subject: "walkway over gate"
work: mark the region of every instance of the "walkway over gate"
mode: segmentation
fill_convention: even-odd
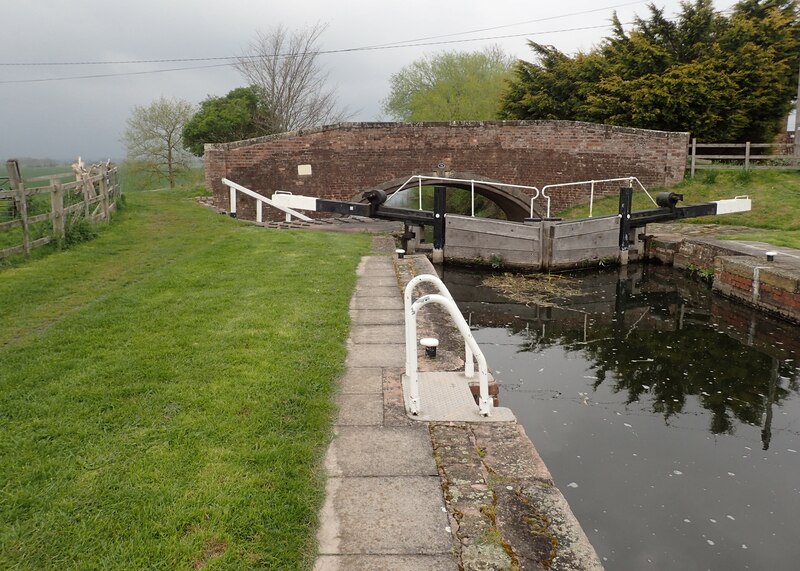
[[[505,121],[501,122],[373,123],[345,123],[224,144],[205,146],[205,166],[207,187],[213,191],[215,205],[227,210],[228,192],[220,180],[227,178],[268,197],[280,190],[308,196],[347,201],[367,190],[381,188],[390,192],[392,184],[400,184],[412,174],[437,176],[437,164],[445,164],[444,175],[453,178],[482,180],[481,192],[504,210],[509,219],[519,220],[519,205],[529,202],[531,196],[503,191],[491,182],[502,181],[513,185],[540,186],[578,180],[604,179],[620,176],[637,176],[645,186],[669,186],[682,180],[687,158],[688,134],[636,129],[567,121]],[[553,198],[553,211],[587,200],[585,192],[560,192]],[[255,219],[256,201],[240,194],[237,211],[240,218]],[[267,209],[264,217],[280,219],[284,214]]]

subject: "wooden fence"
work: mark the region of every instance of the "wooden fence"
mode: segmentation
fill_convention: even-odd
[[[91,223],[110,221],[111,214],[115,211],[120,193],[118,168],[102,166],[89,172],[77,175],[73,172],[68,172],[22,179],[17,161],[9,160],[7,164],[9,190],[0,190],[0,213],[4,214],[0,219],[0,259],[20,253],[30,254],[31,250],[51,242],[64,240],[69,225],[83,219]]]
[[[787,169],[791,170],[800,169],[800,156],[795,154],[794,143],[780,143],[776,144],[766,143],[698,143],[696,138],[693,138],[689,150],[691,178],[695,176],[696,170],[707,169],[722,169],[741,168],[748,170]],[[698,154],[698,150],[711,149],[717,154]]]

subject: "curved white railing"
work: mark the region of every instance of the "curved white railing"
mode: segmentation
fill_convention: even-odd
[[[593,204],[595,184],[600,183],[628,181],[632,186],[634,181],[638,184],[652,202],[657,206],[656,202],[641,182],[635,177],[621,177],[615,178],[573,182],[545,185],[541,190],[541,196],[546,199],[546,217],[550,218],[550,212],[551,198],[546,191],[550,189],[572,186],[585,185],[590,185],[589,217],[591,218],[593,214]],[[533,197],[530,202],[530,217],[533,218],[534,214],[534,202],[537,197]]]
[[[422,307],[431,303],[442,305],[448,312],[464,340],[466,354],[465,376],[471,377],[469,370],[473,366],[473,357],[478,363],[479,391],[480,391],[478,404],[480,415],[489,416],[494,405],[488,393],[488,372],[486,360],[472,334],[469,326],[453,300],[447,289],[438,277],[426,274],[413,278],[406,286],[404,299],[405,303],[406,372],[409,388],[410,412],[415,415],[419,414],[420,406],[419,400],[416,315]],[[422,296],[415,301],[411,302],[412,294],[415,287],[424,282],[434,283],[444,294],[430,294]]]
[[[454,298],[450,293],[445,284],[436,276],[429,274],[422,274],[411,279],[406,286],[404,292],[404,307],[407,313],[413,302],[413,293],[417,286],[423,283],[429,283],[436,286],[440,294],[454,302]],[[465,376],[468,378],[474,378],[474,357],[470,346],[465,341]],[[410,375],[410,370],[409,365],[410,361],[407,357],[406,362],[406,375]],[[408,358],[409,353],[409,348],[407,343],[406,352]]]
[[[471,195],[471,216],[475,217],[475,183],[505,188],[516,188],[535,192],[531,200],[538,199],[540,192],[538,188],[534,186],[501,183],[492,181],[471,179],[466,179],[420,175],[413,175],[397,189],[393,195],[402,190],[406,189],[406,185],[415,180],[418,182],[419,210],[422,210],[422,185],[423,180],[431,182],[450,182],[469,183]]]

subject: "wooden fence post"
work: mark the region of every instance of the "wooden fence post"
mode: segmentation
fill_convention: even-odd
[[[64,203],[64,193],[62,185],[60,181],[53,181],[53,190],[51,194],[51,208],[53,231],[54,236],[60,243],[64,240],[65,236]]]
[[[750,166],[750,149],[751,151],[750,143],[748,140],[745,145],[745,157],[744,168],[745,170],[749,170]]]
[[[6,161],[6,166],[9,179],[12,189],[16,190],[22,181],[18,161],[11,159]]]
[[[22,226],[23,238],[23,246],[26,256],[30,254],[31,247],[30,242],[30,231],[28,222],[27,205],[27,198],[24,183],[20,181],[17,186],[16,198],[18,211],[20,216]]]
[[[692,141],[691,164],[691,178],[694,178],[695,174],[696,162],[696,149],[697,139],[692,137]]]
[[[87,178],[85,175],[81,175],[81,190],[83,198],[84,208],[84,216],[87,221],[91,222],[90,215],[90,207],[89,203],[90,195],[88,188]]]
[[[109,200],[108,187],[106,179],[104,174],[100,176],[99,185],[100,192],[101,198],[101,204],[103,211],[103,217],[106,223],[110,222]]]

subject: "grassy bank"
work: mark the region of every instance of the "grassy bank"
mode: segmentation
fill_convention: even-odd
[[[753,229],[752,233],[735,235],[735,239],[757,240],[788,247],[800,248],[800,173],[787,171],[702,171],[692,180],[688,179],[670,190],[686,195],[683,205],[734,197],[738,195],[748,195],[753,201],[752,212],[691,219],[686,222],[693,223],[745,226]],[[609,197],[595,202],[594,215],[617,213],[618,197]],[[634,209],[654,208],[643,192],[637,190],[634,194]],[[559,215],[568,218],[586,216],[587,206],[572,208]],[[649,189],[652,194],[664,189]]]
[[[367,250],[368,237],[339,234],[274,232],[253,228],[196,206],[184,191],[128,194],[128,206],[97,240],[0,272],[0,372],[0,568],[37,569],[240,569],[244,568],[299,569],[311,566],[314,520],[323,494],[319,465],[330,427],[332,382],[340,370],[346,352],[347,308],[359,257]]]

